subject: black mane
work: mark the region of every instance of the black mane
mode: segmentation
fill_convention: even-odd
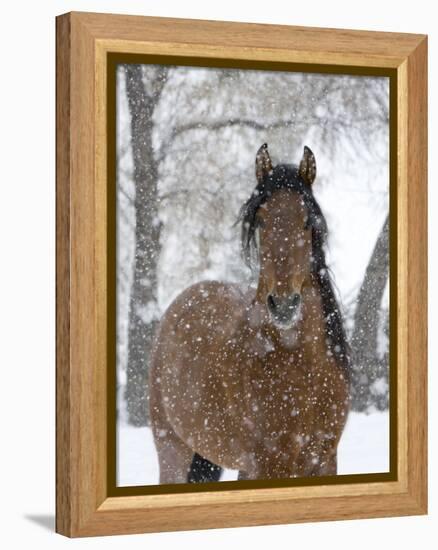
[[[330,272],[326,264],[324,248],[327,236],[327,226],[325,218],[313,194],[311,186],[301,178],[297,166],[283,164],[277,166],[259,182],[251,196],[241,208],[238,220],[242,222],[242,231],[241,235],[242,253],[246,263],[250,266],[254,251],[258,251],[255,237],[258,222],[257,213],[259,207],[269,199],[276,190],[287,189],[300,194],[308,211],[308,222],[312,230],[312,275],[318,283],[320,288],[324,315],[326,323],[326,332],[329,348],[344,370],[345,374],[349,377],[349,347],[344,330],[341,312],[334,293]]]

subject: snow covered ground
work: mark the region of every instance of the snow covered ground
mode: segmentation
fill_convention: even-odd
[[[352,474],[385,472],[389,471],[389,414],[385,412],[377,412],[370,414],[350,413],[344,433],[339,446],[338,459],[338,474]],[[153,485],[158,484],[158,463],[151,430],[147,427],[137,428],[129,425],[124,422],[118,422],[118,486]],[[221,480],[235,480],[238,472],[230,471],[225,471]]]

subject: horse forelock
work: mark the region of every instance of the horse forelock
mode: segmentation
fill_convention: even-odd
[[[242,222],[241,242],[243,258],[249,267],[253,267],[251,260],[253,255],[252,252],[257,250],[257,244],[255,240],[255,235],[257,227],[257,211],[277,190],[288,190],[299,193],[307,209],[312,227],[318,237],[317,241],[321,243],[321,247],[324,245],[327,231],[326,220],[313,194],[311,187],[303,181],[299,174],[298,166],[294,165],[282,164],[275,167],[270,174],[257,184],[251,196],[242,206],[236,223]],[[315,247],[316,242],[312,243]]]

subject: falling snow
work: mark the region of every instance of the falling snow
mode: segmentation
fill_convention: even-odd
[[[266,307],[246,308],[244,292],[252,296],[259,280],[259,262],[273,260],[268,254],[260,257],[260,225],[255,236],[259,250],[252,249],[253,270],[243,263],[240,248],[240,227],[235,225],[239,210],[255,188],[254,155],[260,145],[267,141],[275,164],[298,162],[306,144],[316,155],[317,177],[312,189],[330,228],[325,252],[328,265],[319,271],[320,277],[332,277],[343,314],[348,337],[354,336],[363,349],[371,333],[376,343],[371,353],[358,353],[352,371],[356,392],[354,404],[359,412],[346,413],[346,403],[333,404],[334,378],[303,371],[302,388],[317,387],[330,406],[319,414],[325,430],[310,436],[300,422],[319,404],[316,395],[299,395],[293,386],[278,382],[273,371],[263,402],[258,397],[266,386],[266,378],[248,380],[238,399],[246,403],[247,416],[239,417],[241,426],[281,461],[287,461],[281,443],[287,435],[282,429],[270,429],[266,414],[276,407],[292,426],[302,426],[293,439],[298,448],[307,449],[311,465],[324,468],[324,461],[312,446],[331,443],[339,426],[347,422],[338,449],[338,474],[381,472],[389,470],[389,390],[388,367],[389,341],[389,284],[374,311],[366,311],[365,333],[357,335],[359,298],[369,262],[388,214],[388,79],[378,78],[186,68],[171,68],[150,120],[153,157],[157,165],[157,209],[149,223],[160,234],[155,243],[147,242],[143,250],[135,251],[136,197],[130,123],[124,72],[119,70],[117,142],[118,160],[117,228],[117,282],[118,484],[123,485],[145,485],[159,483],[156,451],[150,428],[129,426],[127,409],[133,404],[125,390],[133,365],[128,365],[131,322],[145,327],[159,320],[176,297],[188,287],[200,281],[220,281],[228,284],[214,307],[214,292],[206,284],[195,298],[186,301],[182,313],[172,313],[174,327],[167,348],[180,337],[182,361],[203,365],[203,352],[223,337],[221,359],[224,364],[232,357],[245,373],[255,360],[267,364],[280,344],[293,359],[285,365],[292,370],[305,363],[303,347],[322,348],[327,365],[344,352],[330,328],[331,312],[313,335],[302,335],[295,325],[303,319],[302,304],[293,302],[272,304],[280,313],[280,337],[276,343],[263,329],[267,312]],[[198,378],[183,379],[170,361],[154,381],[165,388],[167,381],[180,375],[178,392],[165,389],[161,402],[180,429],[190,421],[190,414],[203,409],[202,432],[215,440],[229,436],[220,432],[217,415],[239,416],[239,402],[226,411],[204,409],[206,394],[212,403],[218,394],[233,395],[239,376],[229,374],[216,384],[214,376],[204,369]],[[323,230],[324,219],[319,212],[313,216],[306,213],[295,239],[283,232],[282,217],[274,220],[274,233],[282,238],[278,262],[287,263],[292,246],[312,264],[317,260],[309,250],[309,226]],[[149,298],[131,305],[135,258],[156,255],[156,273],[143,272],[138,283]],[[223,315],[220,327],[214,322],[227,300],[245,307],[252,338],[242,340],[237,330],[238,323],[234,315]],[[145,410],[149,401],[144,375],[132,377]],[[144,67],[143,84],[153,98],[155,69]],[[249,450],[239,449],[242,461],[249,465],[256,459]],[[159,427],[155,441],[166,441],[170,432]],[[236,472],[226,468],[220,480],[236,479]],[[199,435],[193,431],[185,441],[193,447]],[[239,440],[230,435],[230,447],[238,448]],[[177,416],[182,401],[187,418]],[[341,373],[336,383],[342,386],[346,381]],[[290,327],[284,320],[294,311]],[[190,314],[193,310],[202,313],[197,319]],[[268,166],[267,173],[271,177],[275,170]]]

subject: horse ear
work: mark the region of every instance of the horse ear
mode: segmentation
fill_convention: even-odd
[[[265,142],[259,149],[256,155],[256,175],[257,181],[261,183],[266,175],[270,173],[273,169],[272,162],[268,150],[268,146]]]
[[[314,155],[312,151],[306,146],[304,146],[304,151],[302,159],[299,166],[299,173],[303,180],[310,185],[312,185],[316,177],[316,163]]]

